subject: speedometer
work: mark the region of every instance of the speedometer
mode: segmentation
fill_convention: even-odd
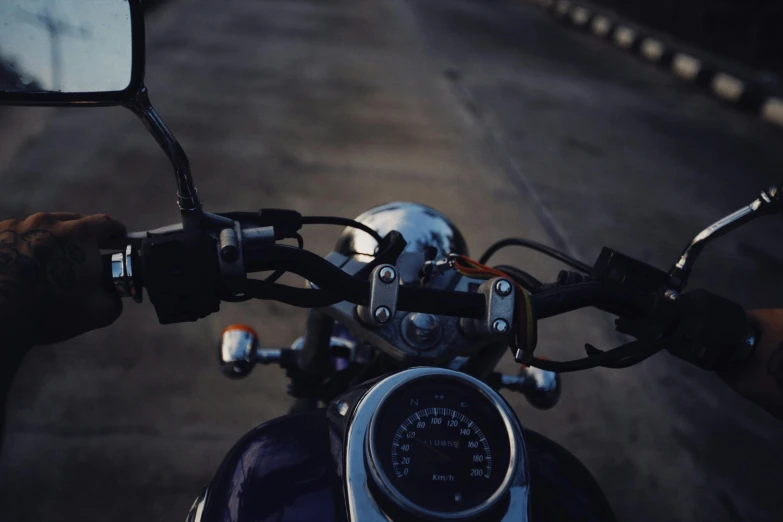
[[[377,486],[398,505],[420,516],[431,518],[468,518],[491,508],[505,492],[516,462],[512,428],[500,401],[479,387],[470,385],[466,380],[442,376],[412,380],[387,395],[372,420],[368,436],[369,463]]]

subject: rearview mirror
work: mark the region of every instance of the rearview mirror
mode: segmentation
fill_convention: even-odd
[[[143,11],[140,0],[0,0],[0,104],[50,106],[123,105],[139,117],[172,163],[177,184],[178,204],[182,212],[197,217],[182,222],[189,226],[200,221],[201,206],[186,154],[151,103],[144,82],[144,56],[145,44]]]
[[[138,0],[92,0],[88,3],[69,0],[1,0],[0,5],[0,103],[19,105],[114,105],[125,104],[143,87],[144,53],[143,14]]]

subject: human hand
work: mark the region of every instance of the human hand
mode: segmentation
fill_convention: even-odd
[[[104,282],[102,261],[99,248],[110,248],[125,236],[126,230],[123,224],[103,214],[85,217],[70,213],[37,213],[22,221],[10,220],[0,222],[0,338],[4,343],[22,347],[60,342],[91,330],[107,326],[118,318],[122,310],[122,302]]]
[[[760,341],[749,359],[744,362],[721,373],[722,377],[740,394],[755,402],[783,421],[783,309],[749,310],[748,315],[760,334]]]

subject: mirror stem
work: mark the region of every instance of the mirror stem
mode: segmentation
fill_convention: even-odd
[[[192,177],[188,159],[183,149],[150,102],[146,87],[141,87],[134,99],[125,105],[138,116],[166,154],[174,167],[177,185],[179,209],[184,212],[201,212],[201,203]]]
[[[713,240],[759,217],[773,213],[783,213],[783,200],[781,200],[781,192],[783,185],[775,186],[761,192],[760,197],[748,205],[717,221],[699,233],[686,248],[677,262],[669,272],[669,279],[672,286],[678,290],[682,290],[685,286],[693,266],[704,247]]]

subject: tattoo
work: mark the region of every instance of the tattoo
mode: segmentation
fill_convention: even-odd
[[[86,259],[85,253],[77,246],[58,237],[49,230],[37,229],[20,234],[13,230],[0,230],[0,305],[7,303],[13,306],[30,299],[40,292],[70,290],[76,285],[76,274],[75,265],[83,264]]]
[[[76,246],[72,244],[65,245],[65,250],[69,259],[77,264],[81,264],[85,262],[85,257],[84,253],[81,249]]]
[[[777,350],[773,352],[773,353],[768,360],[767,366],[767,370],[770,375],[776,382],[783,393],[783,343],[781,343]]]
[[[8,273],[13,267],[18,257],[18,252],[14,249],[4,248],[0,250],[0,275]]]
[[[49,272],[50,280],[63,289],[69,289],[73,287],[75,283],[76,277],[72,264],[68,260],[60,258],[55,258],[50,264]]]
[[[8,230],[0,232],[0,249],[3,249],[13,247],[16,243],[18,237],[15,231]]]
[[[52,232],[45,230],[33,230],[22,234],[21,238],[30,245],[37,242],[42,241],[53,239],[57,240],[56,236]]]

